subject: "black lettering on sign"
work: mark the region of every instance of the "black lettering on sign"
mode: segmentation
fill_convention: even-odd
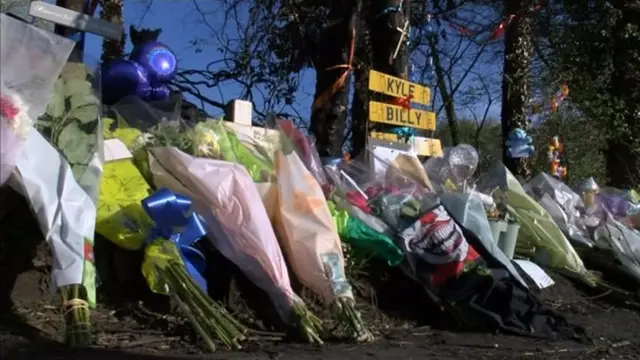
[[[393,92],[394,90],[393,85],[394,87],[394,79],[387,77],[386,80],[387,80],[387,84],[386,89],[387,87],[387,92]]]
[[[413,96],[415,92],[415,85],[410,83],[409,86],[409,94],[406,96]]]
[[[404,83],[396,79],[395,81],[396,85],[396,94],[399,94],[403,96],[407,96],[405,95],[404,94]]]
[[[416,111],[415,114],[416,122],[419,127],[421,123],[421,119],[422,113]]]
[[[391,107],[386,107],[386,117],[387,121],[393,121],[394,119],[394,109]]]

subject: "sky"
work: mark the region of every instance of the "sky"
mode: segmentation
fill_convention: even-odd
[[[233,39],[237,34],[237,27],[227,25],[224,29],[225,13],[217,7],[220,1],[200,0],[127,0],[124,6],[125,29],[127,33],[130,25],[140,28],[163,28],[159,40],[169,46],[177,55],[180,69],[202,69],[209,63],[220,58],[216,43],[226,40],[212,35],[215,31],[227,39]],[[481,117],[488,106],[488,118],[498,119],[500,110],[499,93],[499,76],[502,66],[501,62],[493,62],[489,60],[478,66],[465,78],[460,87],[459,93],[470,99],[464,106],[458,104],[458,117],[470,119],[475,115]],[[292,107],[302,118],[308,118],[315,88],[315,72],[310,68],[300,75],[300,86],[296,94],[296,100]],[[202,89],[204,95],[216,101],[226,103],[240,95],[241,89],[237,83],[228,82],[218,89]],[[102,49],[102,38],[88,33],[85,42],[85,62],[91,65],[98,63]],[[450,28],[444,26],[437,32],[449,34],[444,46],[453,48],[467,43],[459,41]],[[465,69],[465,60],[446,59],[442,61],[457,61],[453,75],[454,80],[461,77]],[[481,77],[493,87],[491,99],[484,94],[478,82]],[[212,116],[222,115],[222,110],[206,105],[205,110]],[[208,44],[201,46],[202,51],[197,52],[192,41],[196,40],[200,42],[204,39]],[[263,108],[261,96],[255,96],[256,108]],[[420,67],[420,62],[425,62],[425,58],[414,58],[414,66]],[[196,4],[206,15],[206,24],[196,9]],[[441,107],[441,103],[436,96],[435,110]],[[444,119],[444,113],[438,113],[438,120]],[[127,43],[126,52],[131,51],[131,44]],[[239,14],[240,21],[247,18]],[[278,109],[291,113],[290,109]],[[472,55],[474,46],[468,52]],[[21,0],[3,0],[3,2]]]

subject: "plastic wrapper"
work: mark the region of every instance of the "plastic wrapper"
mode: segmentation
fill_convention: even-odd
[[[74,42],[23,22],[1,13],[0,69],[2,76],[0,84],[0,185],[5,183],[15,168],[19,156],[24,149],[27,138],[37,118],[45,111],[46,105],[54,84],[72,49]]]
[[[193,130],[193,156],[212,158],[223,160],[239,164],[245,167],[255,183],[268,182],[276,175],[273,164],[269,163],[267,159],[260,157],[249,148],[240,142],[234,131],[228,128],[220,121],[211,120],[206,122],[197,124]]]
[[[286,265],[276,237],[257,189],[245,168],[237,164],[212,159],[196,158],[174,148],[155,148],[150,150],[150,164],[156,186],[165,187],[191,197],[194,201],[195,210],[203,216],[210,234],[209,238],[223,255],[232,261],[258,286],[268,293],[273,303],[284,321],[289,323],[292,305],[303,302],[292,290]]]
[[[614,219],[611,214],[605,213],[604,218],[594,232],[597,247],[610,250],[619,261],[621,269],[639,282],[640,282],[640,232],[629,228]]]
[[[82,283],[87,291],[89,305],[95,306],[95,267],[93,263],[93,241],[99,180],[102,170],[100,111],[99,97],[94,90],[98,84],[92,83],[92,78],[83,64],[66,64],[56,80],[48,81],[50,77],[60,72],[60,60],[41,66],[39,62],[52,62],[47,53],[55,53],[54,59],[66,59],[74,43],[49,33],[45,38],[28,41],[34,46],[28,53],[28,60],[19,64],[29,66],[24,72],[34,72],[40,65],[39,76],[47,77],[37,80],[33,79],[29,84],[38,84],[37,90],[33,89],[22,99],[26,101],[32,95],[40,101],[31,110],[35,117],[44,112],[38,119],[37,131],[30,131],[24,150],[17,162],[15,176],[9,182],[13,188],[27,198],[43,232],[55,255],[52,274],[54,286],[63,286]],[[14,41],[24,44],[26,40],[20,30],[2,29],[3,52]],[[2,67],[13,62],[17,66],[19,60],[5,59],[3,54]],[[54,91],[38,96],[42,88],[52,87]],[[9,48],[8,53],[20,52],[19,47]],[[12,21],[3,17],[2,26]],[[6,85],[17,91],[18,85]],[[7,77],[12,78],[20,72],[14,72]],[[3,71],[3,82],[7,80]]]
[[[377,215],[393,228],[395,237],[416,222],[422,214],[440,201],[436,195],[427,188],[422,176],[418,176],[416,170],[406,173],[393,164],[385,163],[386,174],[377,176],[364,165],[356,162],[348,162],[340,169],[332,169],[328,171],[331,178],[342,184],[338,187],[346,190],[351,204],[368,213]],[[463,194],[455,193],[443,193],[442,203],[451,214],[455,220],[476,234],[484,247],[496,260],[522,283],[522,279],[509,260],[497,247],[493,241],[487,218],[481,203],[470,194]]]
[[[509,259],[498,247],[494,239],[485,210],[483,203],[471,194],[451,193],[443,193],[439,195],[442,203],[454,219],[464,227],[476,235],[486,250],[510,272],[525,288],[527,285]]]
[[[501,330],[526,336],[548,334],[552,337],[573,338],[585,333],[567,323],[565,319],[544,306],[523,284],[522,280],[509,262],[498,258],[500,252],[486,245],[493,242],[485,238],[491,236],[481,202],[474,202],[468,194],[466,199],[452,196],[466,196],[462,194],[449,194],[448,205],[457,215],[450,212],[435,192],[427,191],[393,166],[387,164],[385,184],[369,184],[369,188],[359,190],[368,196],[367,205],[397,231],[396,243],[403,251],[406,259],[402,267],[405,274],[419,282],[435,301],[451,312],[451,316],[463,317],[465,321],[481,323],[485,326],[493,326]]]
[[[296,128],[294,123],[290,120],[282,119],[278,119],[277,122],[278,127],[283,135],[287,137],[289,142],[294,145],[295,150],[298,155],[307,168],[316,179],[321,186],[325,186],[328,182],[318,153],[314,143],[309,137]]]
[[[363,212],[380,218],[396,233],[405,229],[419,218],[422,211],[430,206],[432,202],[422,203],[422,199],[427,199],[430,190],[413,180],[399,169],[386,163],[385,173],[375,174],[364,164],[352,161],[335,168],[326,170],[336,187],[335,193],[339,198],[343,198]]]
[[[276,161],[279,207],[276,224],[281,241],[293,269],[301,283],[316,293],[325,304],[332,304],[337,297],[353,298],[352,289],[346,278],[344,270],[344,260],[339,237],[321,187],[294,151],[286,155],[282,153],[277,154]]]
[[[343,241],[351,245],[356,252],[356,256],[367,257],[373,257],[381,259],[391,266],[396,266],[400,264],[404,257],[402,251],[397,247],[389,236],[374,230],[357,218],[351,217],[346,210],[338,210],[333,202],[329,200],[328,204],[336,226],[337,231]]]
[[[640,203],[638,203],[635,191],[625,191],[612,188],[603,188],[595,195],[596,203],[598,204],[617,219],[619,219],[638,213],[640,210]]]
[[[534,261],[542,265],[556,270],[579,279],[590,285],[595,284],[595,278],[586,268],[573,247],[545,208],[528,195],[518,181],[506,168],[503,164],[499,163],[491,168],[480,188],[487,189],[499,188],[506,192],[506,206],[509,213],[521,226],[517,241],[519,245],[530,244],[535,247]]]
[[[151,192],[151,188],[130,157],[105,163],[101,185],[96,218],[96,232],[122,248],[130,250],[137,250],[141,248],[147,236],[146,231],[150,226],[151,221],[143,210],[141,203]],[[118,139],[128,148],[132,147],[134,142],[141,134],[139,130],[130,128],[115,129],[114,131],[109,130],[111,123],[105,120],[105,139]]]
[[[540,173],[522,188],[533,198],[544,207],[554,221],[567,236],[574,243],[589,247],[593,246],[593,242],[583,220],[580,217],[580,209],[584,207],[581,197],[568,186],[561,181],[545,173]]]

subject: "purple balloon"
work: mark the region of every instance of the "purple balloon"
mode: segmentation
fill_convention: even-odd
[[[152,84],[162,84],[171,81],[175,76],[177,69],[177,60],[175,54],[164,44],[155,41],[152,41],[141,44],[131,55],[130,60],[136,61],[148,71],[149,75],[149,79]]]
[[[102,74],[102,92],[103,102],[108,105],[113,105],[126,96],[136,95],[140,96],[140,92],[149,87],[149,82],[147,70],[134,61],[122,59],[118,59],[110,62]]]
[[[167,100],[170,96],[170,89],[164,85],[152,87],[150,86],[141,90],[139,95],[142,100],[149,101],[158,101]]]

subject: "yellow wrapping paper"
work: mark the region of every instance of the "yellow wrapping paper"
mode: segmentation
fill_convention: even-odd
[[[140,250],[151,222],[141,206],[141,201],[150,194],[151,188],[130,158],[105,163],[100,191],[97,213],[96,226],[96,232],[111,241],[119,247],[130,250]],[[105,131],[105,138],[118,138],[129,148],[141,133],[136,129],[118,129],[113,132]]]

